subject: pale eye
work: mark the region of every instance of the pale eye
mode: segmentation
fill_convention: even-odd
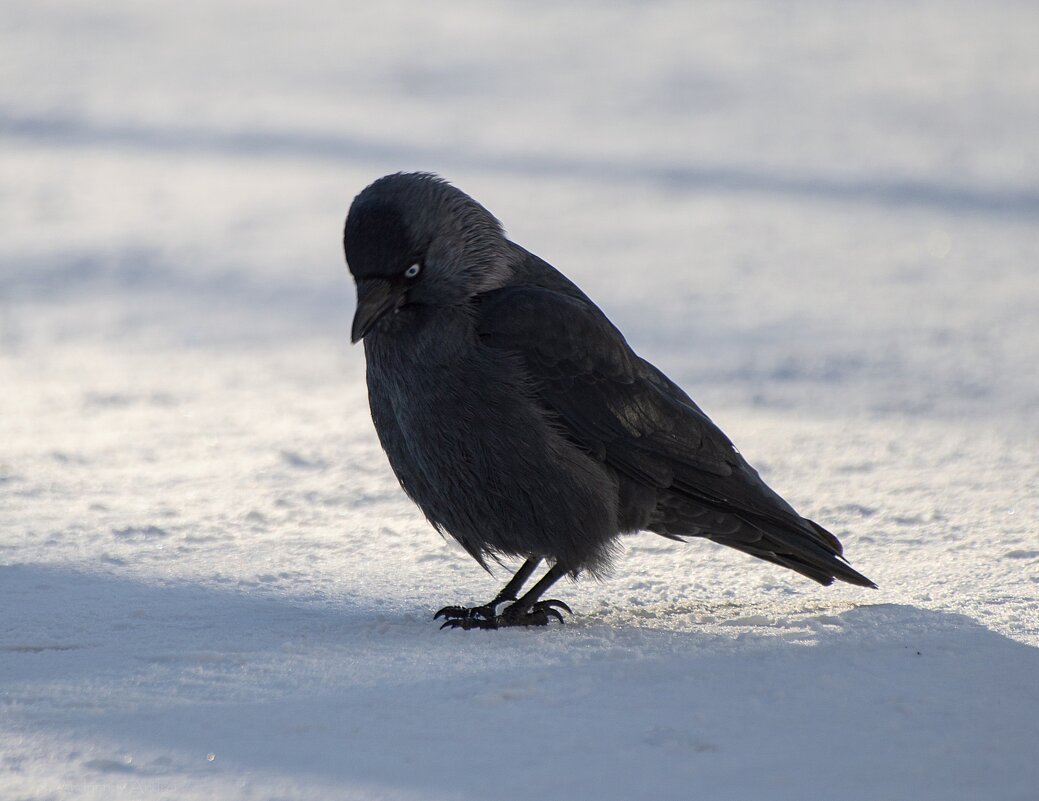
[[[417,262],[408,267],[404,272],[404,276],[407,278],[412,279],[418,276],[421,270],[421,264]]]

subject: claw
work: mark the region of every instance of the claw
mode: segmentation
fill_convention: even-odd
[[[542,610],[543,614],[554,617],[562,624],[565,622],[562,616],[559,611],[550,607]]]
[[[465,616],[468,611],[466,608],[455,606],[445,606],[438,610],[434,615],[434,620],[438,619],[442,616],[446,618],[453,618]]]
[[[573,616],[573,611],[565,602],[555,599],[548,599],[537,603],[534,608],[543,607],[556,607],[563,610]]]
[[[465,620],[479,618],[490,619],[495,616],[495,610],[493,604],[488,604],[482,606],[474,607],[446,606],[437,611],[434,615],[434,620],[438,619],[442,616],[447,619]]]

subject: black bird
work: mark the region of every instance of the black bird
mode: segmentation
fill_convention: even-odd
[[[351,341],[364,340],[370,406],[377,434],[400,484],[438,531],[452,535],[485,570],[488,558],[519,557],[526,561],[493,601],[477,607],[448,606],[436,613],[450,627],[486,629],[517,625],[544,625],[569,607],[541,596],[560,577],[604,573],[616,551],[618,535],[646,530],[675,540],[701,536],[795,571],[827,586],[835,579],[862,586],[876,586],[843,559],[841,542],[823,527],[803,517],[769,487],[690,397],[653,365],[638,356],[604,314],[577,286],[546,262],[507,239],[498,220],[470,196],[431,173],[397,173],[376,180],[354,199],[345,224],[344,249],[359,295]],[[521,596],[521,589],[543,560],[551,564],[546,574]]]

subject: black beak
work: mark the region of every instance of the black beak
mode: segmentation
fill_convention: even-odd
[[[356,345],[375,325],[382,318],[396,307],[404,289],[393,286],[389,281],[376,279],[366,279],[357,281],[357,307],[352,325],[351,340]]]

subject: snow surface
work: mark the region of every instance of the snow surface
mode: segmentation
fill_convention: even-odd
[[[4,799],[931,799],[1039,799],[1039,53],[1039,7],[1030,2],[730,3],[105,2],[5,0],[0,16],[0,798]],[[636,348],[686,387],[778,490],[841,537],[852,562],[881,588],[826,587],[705,542],[680,545],[647,534],[631,539],[611,578],[558,588],[577,613],[565,626],[516,632],[439,632],[430,615],[440,604],[486,601],[502,583],[434,533],[401,494],[379,448],[367,413],[361,350],[347,344],[354,297],[340,253],[341,222],[352,196],[376,176],[403,168],[437,170],[490,206],[518,241],[561,267],[602,304]]]

